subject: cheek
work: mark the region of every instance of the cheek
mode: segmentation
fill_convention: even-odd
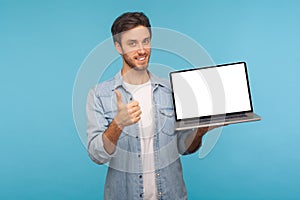
[[[127,52],[129,53],[125,53],[124,56],[125,58],[129,59],[133,59],[134,54],[131,52]]]
[[[145,49],[145,50],[149,56],[151,53],[151,48],[149,48]]]
[[[122,49],[123,53],[123,54],[127,54],[128,56],[132,56],[136,50],[132,48],[124,48]]]
[[[134,59],[132,55],[128,54],[124,54],[123,56],[127,61],[132,62],[134,61]]]

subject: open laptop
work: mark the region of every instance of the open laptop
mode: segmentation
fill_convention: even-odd
[[[251,96],[247,71],[247,67],[245,62],[239,62],[235,63],[232,63],[200,68],[176,71],[170,73],[171,86],[173,91],[173,100],[175,111],[175,116],[176,120],[175,125],[175,130],[181,130],[200,127],[215,126],[219,126],[236,123],[255,121],[261,120],[261,117],[254,113]]]

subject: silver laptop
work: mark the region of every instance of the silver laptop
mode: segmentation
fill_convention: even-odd
[[[207,67],[185,70],[171,72],[170,75],[171,84],[173,92],[173,100],[175,111],[175,116],[176,120],[175,125],[175,130],[181,130],[200,127],[215,126],[219,126],[236,123],[255,121],[261,120],[261,117],[254,113],[251,96],[247,71],[247,67],[245,62],[236,62],[238,63],[233,63]]]

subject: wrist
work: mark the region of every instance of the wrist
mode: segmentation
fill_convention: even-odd
[[[197,137],[201,137],[201,138],[208,132],[208,128],[206,127],[202,128],[198,128],[197,131],[196,135],[197,133]]]
[[[116,125],[121,131],[124,129],[125,125],[119,121],[119,120],[115,118],[113,121]]]

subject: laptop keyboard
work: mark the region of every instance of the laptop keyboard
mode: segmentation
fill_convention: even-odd
[[[225,119],[238,118],[248,117],[247,116],[246,114],[238,114],[236,115],[230,115],[225,117]]]
[[[222,122],[227,120],[225,119],[239,118],[243,118],[248,116],[245,114],[238,114],[236,115],[231,115],[223,117],[217,117],[202,119],[198,120],[200,119],[189,120],[183,121],[183,123],[188,125],[189,124],[201,123],[206,122],[213,120],[215,123],[215,121],[219,121]]]

